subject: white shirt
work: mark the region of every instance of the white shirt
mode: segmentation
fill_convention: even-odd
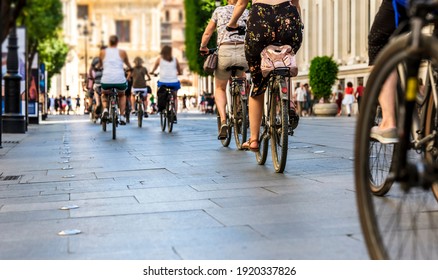
[[[160,71],[160,76],[159,81],[165,83],[174,83],[179,81],[178,78],[178,74],[176,60],[174,57],[170,62],[162,58],[160,58],[160,65],[159,63]]]
[[[124,71],[122,58],[120,56],[118,48],[112,48],[110,47],[105,50],[105,56],[103,62],[103,72],[101,80],[101,83],[108,84],[120,84],[126,82],[125,72]]]
[[[307,94],[305,90],[306,89],[304,89],[300,87],[300,88],[297,89],[297,91],[296,95],[297,95],[296,99],[298,102],[302,102],[306,101],[306,98]]]

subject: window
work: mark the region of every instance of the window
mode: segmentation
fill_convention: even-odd
[[[88,18],[88,5],[77,5],[77,18],[85,19]]]
[[[118,36],[119,40],[119,42],[130,42],[130,21],[128,20],[119,20],[117,21],[116,22],[116,35]]]

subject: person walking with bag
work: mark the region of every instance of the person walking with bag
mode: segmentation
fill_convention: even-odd
[[[245,54],[251,74],[251,78],[253,83],[249,103],[250,139],[241,146],[254,152],[259,151],[259,135],[263,109],[264,93],[267,87],[266,83],[262,83],[263,79],[261,68],[261,53],[264,48],[274,43],[286,44],[291,46],[295,55],[301,46],[302,40],[302,29],[303,25],[300,14],[300,7],[299,0],[253,0],[247,23],[247,31],[245,39]],[[232,16],[226,28],[235,28],[239,25],[238,20],[245,10],[248,4],[249,0],[238,0]],[[295,110],[291,108],[290,113],[290,119],[294,120],[298,120]]]
[[[226,139],[228,128],[226,121],[226,106],[227,104],[226,89],[228,81],[231,75],[231,72],[225,69],[232,66],[241,66],[245,69],[241,71],[237,71],[237,76],[245,77],[245,72],[248,68],[244,51],[244,35],[235,35],[236,32],[230,32],[226,31],[226,26],[232,16],[237,0],[228,0],[227,5],[216,8],[213,13],[211,19],[204,32],[201,41],[200,49],[201,54],[207,54],[208,50],[207,45],[211,38],[215,30],[217,30],[218,36],[217,35],[218,59],[217,67],[214,73],[216,87],[215,90],[215,101],[221,120],[221,128],[217,139]],[[244,11],[238,20],[239,26],[246,26],[245,22],[248,16],[248,11]]]

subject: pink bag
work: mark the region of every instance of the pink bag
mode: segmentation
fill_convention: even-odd
[[[261,68],[263,77],[268,76],[270,72],[276,68],[281,67],[288,67],[290,71],[290,76],[293,77],[297,76],[298,70],[296,62],[295,55],[290,45],[286,45],[278,46],[272,45],[268,45],[261,53]]]

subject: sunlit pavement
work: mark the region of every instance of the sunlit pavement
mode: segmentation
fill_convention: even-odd
[[[197,113],[181,113],[172,133],[161,132],[158,115],[153,115],[144,120],[142,129],[137,127],[135,118],[125,126],[118,126],[116,140],[112,140],[110,126],[105,133],[98,124],[91,123],[88,116],[50,116],[39,125],[30,125],[27,134],[3,134],[0,154],[0,259],[196,259],[368,259],[357,216],[353,178],[353,145],[355,118],[302,118],[294,136],[290,138],[287,164],[284,174],[275,174],[270,158],[264,166],[257,165],[254,154],[248,151],[237,151],[233,140],[228,148],[223,148],[217,138],[216,120],[214,116]]]

